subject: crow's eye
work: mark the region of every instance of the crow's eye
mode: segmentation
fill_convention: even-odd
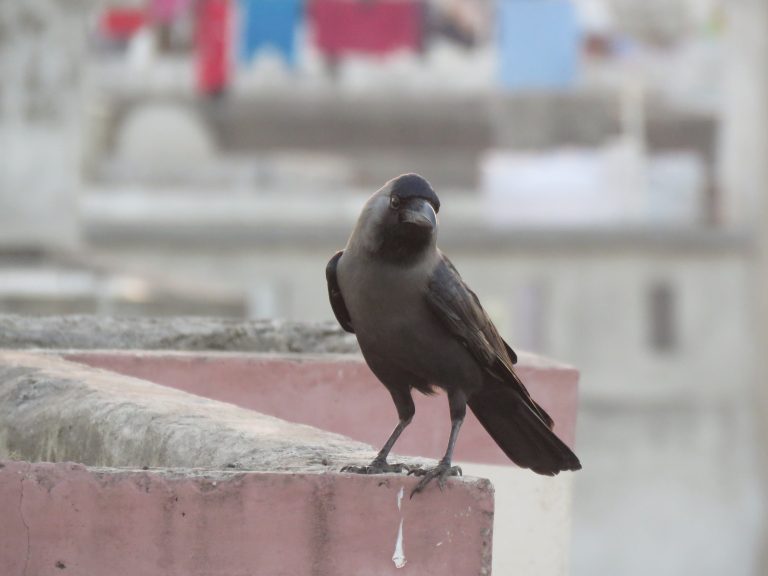
[[[392,196],[390,200],[390,208],[397,210],[401,205],[401,201],[399,197],[397,196]]]

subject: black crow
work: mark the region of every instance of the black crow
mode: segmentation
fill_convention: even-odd
[[[374,460],[367,466],[350,466],[344,470],[362,473],[403,472],[404,465],[386,463],[389,452],[414,415],[413,389],[429,395],[436,386],[447,391],[452,425],[447,450],[436,468],[409,470],[423,476],[413,492],[419,492],[435,477],[442,489],[446,477],[462,473],[450,462],[467,403],[490,435],[512,461],[539,474],[554,475],[563,470],[580,470],[579,458],[552,432],[553,420],[533,399],[514,371],[517,356],[501,337],[472,290],[466,285],[449,259],[436,247],[437,215],[441,203],[428,181],[415,174],[406,174],[389,181],[367,201],[345,248],[332,257],[326,269],[330,301],[337,320],[345,330],[355,334],[367,364],[392,395],[400,421]]]

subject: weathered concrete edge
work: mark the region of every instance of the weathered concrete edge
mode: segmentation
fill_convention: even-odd
[[[105,350],[180,351],[203,351],[223,353],[319,354],[350,355],[360,355],[355,336],[345,332],[334,322],[303,323],[274,320],[259,320],[249,321],[196,317],[146,318],[119,318],[81,315],[32,317],[0,314],[0,349],[32,349],[68,352],[79,350]],[[518,351],[521,366],[568,369],[576,370],[571,366],[531,353]]]
[[[442,574],[458,563],[464,574],[490,574],[494,503],[492,486],[486,479],[450,485],[443,491],[424,492],[419,498],[394,506],[413,479],[393,476],[382,477],[218,471],[170,469],[142,471],[94,468],[71,463],[39,463],[0,461],[0,510],[7,523],[4,542],[0,549],[0,566],[4,575],[57,574],[66,567],[94,574],[106,571],[117,576],[140,573],[180,576],[191,571],[264,574],[281,573],[311,573],[324,576],[340,572],[359,573],[361,569],[381,574],[398,574],[390,557],[398,520],[406,519],[409,563],[422,574]],[[446,530],[459,532],[452,546],[440,547]],[[202,526],[205,537],[201,539],[195,526]],[[330,565],[325,562],[327,555],[335,558]],[[360,514],[369,519],[361,525]]]
[[[35,461],[74,461],[89,465],[128,466],[210,467],[223,468],[230,466],[251,470],[321,472],[372,459],[374,452],[369,446],[342,436],[305,425],[289,423],[260,413],[108,371],[92,368],[53,356],[23,352],[0,352],[0,456],[14,454],[20,459]]]
[[[119,318],[83,315],[34,317],[14,315],[0,315],[0,349],[58,349],[171,350],[320,353],[354,353],[358,351],[356,339],[333,322],[304,323],[270,320],[248,321],[197,317],[153,318]]]
[[[93,467],[139,469],[177,470],[194,469],[205,475],[217,470],[229,473],[243,472],[338,473],[345,465],[368,463],[376,453],[372,447],[342,435],[303,424],[292,423],[261,413],[135,378],[65,360],[56,356],[25,351],[0,352],[0,459],[13,455],[18,460],[59,462],[70,461]],[[398,461],[414,465],[432,465],[433,461],[422,458],[397,456]],[[478,480],[471,477],[458,477],[449,482],[470,483]],[[408,476],[408,484],[416,485],[418,478]]]
[[[320,470],[310,467],[305,470],[264,470],[227,467],[192,467],[180,466],[176,467],[160,466],[153,467],[145,466],[107,466],[89,465],[71,461],[34,461],[4,458],[0,458],[0,472],[17,471],[24,473],[35,470],[86,471],[96,479],[111,482],[113,476],[127,475],[138,477],[156,477],[168,480],[188,480],[198,482],[206,489],[211,482],[215,483],[235,480],[247,476],[255,476],[267,478],[288,478],[335,477],[379,485],[382,481],[388,485],[393,483],[407,491],[412,488],[419,482],[420,478],[398,473],[370,475],[341,472],[332,469]],[[450,479],[444,490],[467,488],[476,496],[484,498],[494,495],[495,489],[490,479],[470,476],[462,476]],[[410,459],[416,461],[420,459]]]
[[[81,355],[104,355],[131,356],[155,358],[167,356],[177,358],[243,358],[268,361],[272,360],[293,363],[327,362],[350,363],[364,363],[362,356],[358,351],[350,352],[296,352],[274,351],[239,351],[155,349],[118,349],[96,348],[86,350],[77,348],[58,349],[54,348],[26,348],[25,351],[59,356],[65,358],[77,358]],[[576,367],[550,358],[529,352],[522,351],[518,353],[518,362],[514,367],[532,371],[545,371],[568,372],[578,377],[579,371]],[[13,350],[0,347],[0,352]]]

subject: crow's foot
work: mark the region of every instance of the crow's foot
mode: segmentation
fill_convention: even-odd
[[[385,461],[376,459],[370,463],[372,464],[361,466],[350,465],[342,468],[340,472],[346,472],[358,474],[384,474],[395,473],[400,474],[404,472],[410,473],[417,469],[407,464],[399,463],[390,464]]]
[[[452,476],[458,476],[462,475],[462,469],[458,466],[451,466],[447,463],[441,461],[436,467],[429,469],[416,469],[409,471],[409,475],[411,474],[423,477],[412,491],[410,497],[412,498],[414,494],[421,492],[433,479],[437,479],[438,485],[441,491],[445,486],[447,477]]]

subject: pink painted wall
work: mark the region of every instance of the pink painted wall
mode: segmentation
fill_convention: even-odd
[[[154,471],[95,470],[74,464],[0,462],[0,575],[5,576],[101,575],[116,576],[311,576],[417,574],[421,576],[490,574],[493,492],[486,480],[453,481],[443,491],[429,490],[410,501],[406,496],[398,510],[398,494],[403,487],[406,495],[417,479],[406,477],[378,477],[325,474],[231,473],[208,477],[177,470],[167,475]],[[403,549],[407,564],[399,571],[392,560],[401,519],[403,528]]]
[[[397,422],[397,415],[390,396],[361,359],[344,356],[283,356],[252,354],[183,353],[118,351],[96,352],[67,353],[67,359],[137,377],[206,397],[232,403],[290,421],[308,424],[380,447]],[[573,446],[577,413],[578,371],[522,354],[516,370],[533,396],[555,419],[555,431],[568,445]],[[396,445],[395,452],[406,455],[440,458],[446,447],[450,425],[446,396],[427,397],[415,392],[416,416]],[[469,411],[456,447],[455,460],[499,464],[512,464]]]

